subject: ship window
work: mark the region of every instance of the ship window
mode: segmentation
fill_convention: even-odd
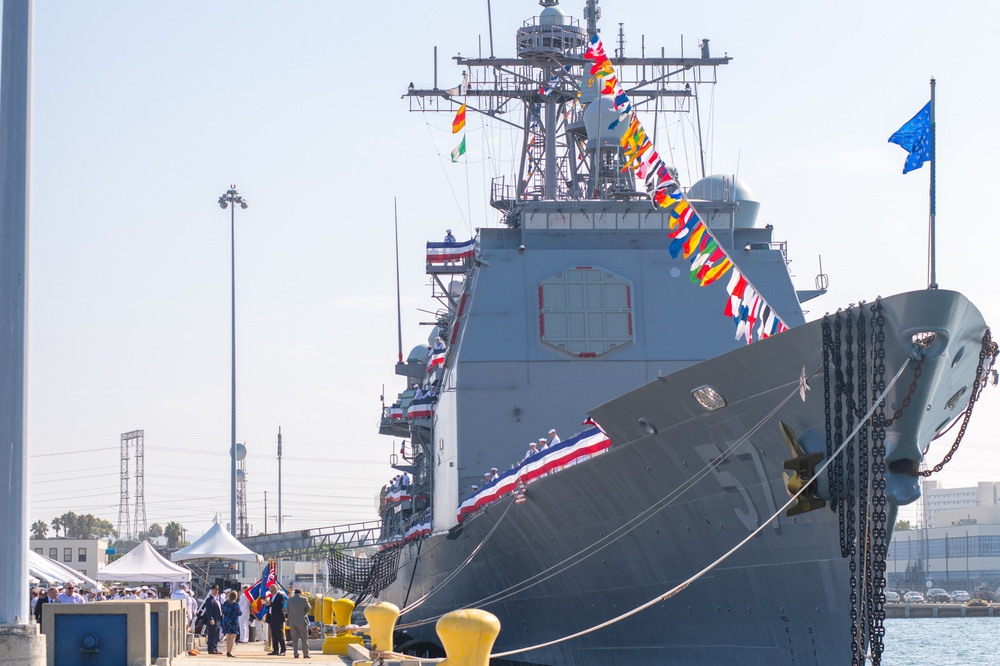
[[[631,342],[633,338],[631,303],[631,282],[604,269],[593,267],[573,267],[542,281],[539,286],[540,334],[542,342],[564,351],[584,358],[595,357]]]

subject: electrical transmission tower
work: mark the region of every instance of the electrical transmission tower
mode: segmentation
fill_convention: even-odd
[[[119,540],[128,542],[132,540],[130,513],[129,490],[129,470],[128,435],[131,433],[125,433],[121,435],[121,451],[120,474],[121,478],[120,485],[120,502],[117,528]]]
[[[137,430],[121,434],[121,463],[120,500],[118,524],[119,539],[126,542],[137,541],[141,535],[146,534],[148,530],[144,494],[144,430]],[[129,449],[134,447],[136,460],[135,473],[135,505],[132,514],[135,522],[130,522],[129,481]]]
[[[144,496],[144,430],[138,430],[128,433],[135,444],[135,457],[136,461],[135,488],[134,532],[137,539],[148,532],[146,510]]]

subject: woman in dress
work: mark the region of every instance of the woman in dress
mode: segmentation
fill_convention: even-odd
[[[235,657],[232,652],[239,630],[238,619],[242,612],[237,601],[238,599],[238,592],[231,591],[226,602],[222,604],[222,632],[225,636],[227,652],[227,657]]]

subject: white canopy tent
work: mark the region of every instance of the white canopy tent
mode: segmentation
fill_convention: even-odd
[[[124,556],[101,569],[96,575],[96,579],[106,581],[139,582],[186,582],[191,580],[191,571],[183,567],[173,564],[155,550],[147,541],[143,541],[135,548]]]
[[[263,558],[258,554],[245,547],[219,523],[216,517],[214,524],[204,535],[188,546],[171,554],[171,561],[176,562],[204,559],[232,560],[237,561],[263,563]]]
[[[59,583],[72,582],[78,585],[86,585],[90,587],[100,587],[99,583],[79,572],[58,562],[33,551],[28,551],[28,560],[29,576],[37,579],[39,583],[49,585]]]

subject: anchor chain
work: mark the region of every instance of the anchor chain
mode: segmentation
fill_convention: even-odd
[[[886,435],[885,402],[882,398],[885,390],[885,348],[884,317],[880,301],[876,300],[872,308],[874,345],[872,371],[872,399],[878,403],[872,419],[871,439],[872,443],[872,468],[874,476],[872,499],[873,512],[872,519],[873,589],[870,597],[869,622],[870,649],[873,664],[879,664],[884,642],[886,567],[888,547],[886,483],[885,442]],[[914,392],[915,379],[907,398]]]
[[[824,410],[826,441],[826,459],[828,460],[832,457],[835,445],[832,436],[832,413],[830,399],[831,395],[830,376],[832,356],[831,350],[832,340],[832,334],[829,314],[824,318],[821,326],[823,338],[823,360],[824,384]],[[834,465],[829,465],[826,471],[829,490],[831,510],[836,511],[838,503],[838,494],[834,477]]]
[[[834,442],[843,442],[843,377],[841,369],[842,354],[841,349],[841,336],[842,326],[841,319],[838,315],[835,321],[833,357],[835,366],[836,398],[834,407],[835,416]],[[844,504],[844,459],[841,455],[837,457],[833,464],[835,486],[838,499],[837,507],[840,533],[840,548],[842,557],[848,557],[846,522],[846,510]]]
[[[886,420],[884,400],[885,380],[884,319],[880,302],[876,301],[873,306],[862,305],[859,309],[825,317],[823,327],[824,388],[828,451],[832,452],[833,443],[842,441],[843,433],[853,431],[856,419],[862,419],[871,405],[877,405],[872,420],[861,424],[852,445],[848,446],[843,461],[839,458],[830,466],[831,498],[836,496],[842,557],[849,558],[850,582],[852,665],[880,664],[884,633],[884,599],[887,544],[885,484],[885,427],[892,422]],[[915,385],[911,385],[910,396],[915,390]]]
[[[979,398],[987,382],[988,377],[994,366],[998,352],[997,343],[992,340],[991,332],[988,327],[983,338],[975,379],[963,420],[955,441],[949,451],[940,462],[932,468],[913,473],[919,476],[926,477],[938,472],[949,462],[957,451],[966,431],[975,404]]]
[[[856,435],[858,471],[857,475],[858,505],[858,541],[857,554],[859,574],[858,586],[860,591],[858,618],[859,619],[858,638],[855,648],[859,666],[865,666],[865,649],[869,642],[872,607],[872,598],[874,587],[872,579],[874,562],[872,545],[871,524],[869,517],[872,478],[870,474],[870,445],[868,423],[864,422]],[[868,363],[865,306],[859,307],[856,324],[857,342],[857,405],[858,419],[862,418],[868,409]]]
[[[828,467],[827,478],[830,485],[831,508],[838,513],[842,557],[849,558],[851,619],[852,666],[880,665],[884,641],[886,561],[888,549],[888,515],[886,493],[886,429],[905,414],[919,385],[925,356],[918,358],[909,388],[899,407],[886,417],[885,316],[879,300],[872,304],[826,316],[822,323],[826,444],[828,458],[846,433],[853,430],[856,419],[863,419],[871,404],[873,411],[869,422],[861,423],[853,443]],[[993,370],[1000,349],[987,328],[984,334],[973,386],[956,441],[940,464],[913,475],[928,476],[941,470],[952,458],[964,436],[974,407]]]

